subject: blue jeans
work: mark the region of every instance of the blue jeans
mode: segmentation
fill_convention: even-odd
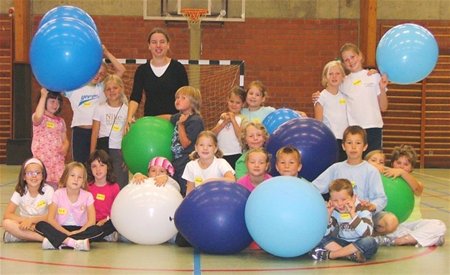
[[[321,241],[318,246],[323,248],[327,245],[332,242],[334,242],[338,244],[343,247],[348,246],[346,245],[352,244],[363,254],[366,259],[369,259],[373,257],[376,253],[378,248],[378,244],[377,243],[373,237],[366,237],[359,239],[354,242],[349,242],[345,240],[335,237],[329,235],[324,237]]]

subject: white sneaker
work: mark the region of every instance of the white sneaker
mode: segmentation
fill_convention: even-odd
[[[119,233],[116,231],[114,231],[114,232],[104,237],[103,239],[108,242],[117,242],[119,238]]]
[[[52,250],[56,249],[47,238],[44,238],[43,242],[42,243],[42,249],[47,250]]]
[[[18,238],[7,231],[5,231],[3,235],[3,242],[6,243],[22,242],[23,240],[19,238]]]
[[[80,251],[88,251],[90,250],[90,246],[89,239],[85,239],[81,240],[76,240],[76,242],[74,248],[75,250]]]

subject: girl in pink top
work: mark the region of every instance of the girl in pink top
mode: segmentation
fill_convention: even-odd
[[[118,234],[110,219],[112,206],[114,201],[120,190],[119,184],[116,181],[113,171],[111,159],[105,151],[101,150],[95,150],[90,156],[86,164],[88,172],[88,190],[93,196],[96,215],[96,225],[100,226],[104,234],[95,240],[117,241],[118,237]]]
[[[248,170],[247,174],[239,179],[237,183],[243,186],[251,192],[262,182],[267,179],[271,178],[271,175],[267,173],[270,165],[270,160],[268,152],[262,148],[255,148],[249,150],[246,156],[245,162]]]
[[[66,125],[64,119],[58,116],[62,107],[62,97],[60,93],[50,92],[46,89],[42,87],[41,91],[41,95],[35,112],[32,116],[33,128],[32,150],[33,156],[41,160],[45,165],[47,172],[47,178],[46,182],[55,189],[57,188],[57,184],[64,170],[65,158],[69,147],[69,143],[66,132]]]
[[[60,189],[56,190],[53,197],[53,202],[49,207],[47,221],[42,221],[36,224],[36,231],[45,237],[42,243],[42,249],[55,249],[65,247],[70,247],[76,250],[86,251],[90,250],[89,239],[100,237],[103,233],[100,227],[95,224],[95,215],[94,200],[92,194],[85,190],[87,179],[87,173],[84,165],[78,162],[71,162],[66,167],[61,178],[60,185]]]

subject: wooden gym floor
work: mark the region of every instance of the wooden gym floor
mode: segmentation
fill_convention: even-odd
[[[41,250],[41,243],[11,243],[5,244],[0,241],[0,274],[81,274],[137,274],[141,273],[150,274],[285,274],[336,274],[340,272],[347,274],[409,274],[450,274],[450,235],[447,230],[446,239],[447,243],[442,247],[419,248],[411,247],[381,247],[374,259],[363,264],[358,264],[347,261],[334,260],[316,263],[307,256],[286,259],[273,256],[262,251],[245,250],[235,255],[221,256],[198,253],[191,248],[180,248],[174,245],[166,244],[154,246],[147,246],[124,243],[92,243],[90,252],[81,252],[69,250]],[[424,218],[433,218],[443,220],[450,228],[450,169],[417,169],[413,174],[426,185],[422,201],[422,210]],[[0,212],[1,218],[14,190],[20,166],[0,165]]]

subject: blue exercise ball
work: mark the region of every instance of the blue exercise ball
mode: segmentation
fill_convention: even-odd
[[[274,177],[263,182],[251,193],[248,199],[245,210],[245,218],[248,230],[255,241],[260,247],[269,253],[281,257],[294,257],[302,255],[314,248],[322,239],[326,231],[328,223],[328,215],[324,200],[318,190],[309,182],[303,179],[287,176]]]
[[[101,65],[103,53],[100,39],[97,33],[89,26],[85,23],[77,19],[72,18],[62,17],[50,21],[45,24],[37,31],[32,40],[30,48],[30,62],[33,73],[40,85],[52,91],[67,91],[76,89],[88,83],[95,75],[98,71]]]
[[[175,224],[178,230],[187,241],[194,247],[205,253],[216,254],[232,254],[237,253],[249,246],[252,241],[252,239],[246,227],[244,213],[247,200],[250,193],[247,189],[238,184],[234,183],[219,181],[214,181],[199,186],[187,195],[175,213]]]
[[[299,114],[292,110],[287,108],[280,108],[270,113],[262,122],[269,134],[272,134],[279,126],[288,121],[295,118],[299,118],[301,117]]]
[[[90,15],[86,12],[80,8],[74,6],[66,5],[62,5],[64,6],[59,6],[52,9],[46,13],[44,15],[41,20],[39,24],[38,29],[44,25],[46,23],[54,19],[64,17],[74,18],[84,22],[85,23],[91,27],[97,32],[97,27],[94,21]]]
[[[279,149],[285,146],[291,146],[296,148],[301,153],[302,163],[302,168],[299,175],[310,181],[314,180],[318,176],[331,165],[337,161],[338,155],[338,151],[336,139],[333,133],[326,125],[319,121],[311,118],[296,118],[288,121],[281,125],[269,138],[266,144],[266,150],[274,156]],[[275,162],[275,157],[271,158],[271,174],[278,177],[279,173],[276,171]]]
[[[433,70],[437,62],[439,49],[435,38],[432,33],[425,28],[416,24],[408,23],[395,26],[385,33],[379,42],[376,52],[376,56],[377,62],[380,72],[387,75],[389,80],[398,84],[411,84],[422,80],[428,76]]]

